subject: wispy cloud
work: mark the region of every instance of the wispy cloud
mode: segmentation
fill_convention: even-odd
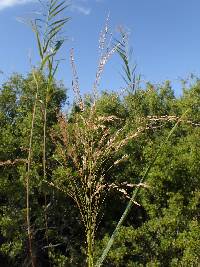
[[[74,0],[71,5],[70,8],[72,12],[76,12],[80,13],[84,15],[88,15],[90,14],[92,9],[91,8],[88,4],[89,2],[89,0]]]
[[[72,10],[70,11],[77,11],[78,13],[82,13],[84,15],[89,15],[91,12],[91,8],[87,7],[85,7],[78,5],[72,5],[70,9]]]
[[[6,8],[12,7],[18,5],[24,4],[32,2],[35,2],[35,0],[0,0],[0,10],[2,10]]]

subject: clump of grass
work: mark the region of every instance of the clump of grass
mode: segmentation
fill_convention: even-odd
[[[125,198],[129,199],[129,203],[120,220],[102,256],[95,266],[101,266],[113,242],[116,235],[127,216],[130,210],[133,205],[140,205],[136,202],[135,198],[140,188],[147,188],[148,186],[145,182],[147,176],[162,149],[163,146],[171,136],[183,118],[173,118],[176,123],[166,139],[158,150],[155,157],[147,169],[144,175],[138,184],[118,183],[114,183],[109,180],[106,175],[111,168],[115,168],[128,159],[128,155],[123,155],[119,156],[121,151],[128,143],[131,140],[140,138],[143,133],[149,130],[156,129],[160,129],[162,121],[172,121],[172,117],[157,117],[152,123],[152,118],[149,120],[143,119],[142,126],[135,131],[130,133],[124,138],[125,126],[113,132],[109,127],[107,122],[115,122],[121,119],[114,116],[102,116],[97,113],[96,102],[92,106],[81,112],[74,114],[73,122],[60,113],[59,122],[59,129],[57,133],[52,133],[52,138],[57,147],[55,158],[59,163],[60,167],[55,174],[56,179],[49,184],[68,195],[75,201],[80,212],[85,229],[87,245],[87,262],[89,267],[94,266],[93,257],[95,238],[95,234],[97,229],[100,209],[107,193],[110,189],[114,189],[123,194]],[[126,188],[133,188],[133,192],[131,196],[127,192]]]
[[[93,255],[95,234],[98,223],[98,217],[106,192],[112,188],[124,194],[125,197],[129,198],[125,188],[128,186],[146,186],[143,184],[138,185],[120,184],[112,183],[106,179],[106,175],[111,168],[115,168],[129,157],[123,154],[113,161],[111,159],[115,158],[118,153],[130,140],[138,138],[148,129],[148,126],[138,128],[135,133],[131,133],[124,137],[125,127],[121,128],[114,133],[110,129],[106,122],[114,122],[120,119],[114,116],[99,116],[96,107],[96,103],[93,106],[80,113],[75,114],[72,122],[62,115],[59,118],[59,133],[52,135],[57,148],[57,152],[55,157],[60,164],[61,178],[59,175],[56,180],[51,182],[52,185],[64,192],[74,199],[79,209],[85,229],[87,244],[87,256],[88,266],[93,266]]]
[[[59,119],[59,130],[52,132],[52,139],[56,146],[56,150],[55,159],[59,162],[60,166],[54,175],[55,179],[48,184],[54,187],[71,197],[76,203],[80,213],[85,230],[87,249],[87,263],[88,267],[94,267],[94,262],[93,255],[96,231],[98,226],[99,215],[102,204],[105,199],[106,194],[110,189],[114,189],[123,194],[129,201],[127,206],[109,242],[102,255],[95,266],[101,266],[111,247],[116,235],[131,209],[132,205],[139,205],[135,200],[136,195],[141,187],[146,188],[145,180],[151,168],[155,162],[161,150],[164,143],[161,146],[152,162],[147,169],[139,184],[129,184],[125,183],[119,184],[111,183],[108,179],[106,175],[111,168],[115,168],[124,161],[128,159],[128,155],[120,155],[120,151],[127,145],[130,140],[137,139],[145,132],[149,130],[160,128],[162,126],[157,122],[175,121],[176,123],[165,141],[169,139],[179,123],[183,118],[169,116],[142,118],[140,120],[141,126],[136,129],[135,132],[130,132],[127,136],[125,133],[126,126],[123,126],[114,132],[110,129],[108,122],[114,124],[118,123],[121,119],[115,116],[103,116],[98,113],[97,102],[98,104],[98,88],[102,73],[107,62],[113,53],[118,52],[126,66],[127,73],[129,74],[127,83],[131,84],[132,91],[134,91],[133,76],[133,71],[131,72],[127,56],[124,51],[124,42],[125,35],[122,33],[122,40],[117,42],[113,47],[105,49],[106,39],[108,35],[108,17],[104,30],[101,34],[99,47],[104,50],[101,53],[95,81],[93,88],[93,99],[89,106],[85,105],[81,96],[78,75],[76,69],[74,57],[74,50],[72,49],[70,54],[73,77],[73,87],[76,104],[79,108],[78,112],[74,112],[69,120],[64,114],[60,114]],[[126,188],[134,188],[132,195],[128,194]]]

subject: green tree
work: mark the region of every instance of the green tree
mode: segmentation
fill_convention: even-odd
[[[199,166],[199,132],[200,130],[198,120],[198,103],[199,81],[185,91],[182,97],[176,99],[172,93],[165,94],[165,101],[162,96],[163,88],[157,90],[149,89],[149,84],[146,91],[138,91],[133,96],[129,95],[126,101],[128,101],[128,108],[130,116],[128,119],[135,123],[140,116],[147,116],[152,122],[152,129],[145,134],[143,140],[139,140],[137,146],[134,145],[135,141],[129,143],[132,150],[130,154],[131,165],[127,164],[126,179],[129,181],[137,180],[143,174],[143,165],[148,165],[154,155],[157,148],[168,133],[174,120],[187,109],[189,109],[187,116],[173,134],[171,138],[165,145],[155,164],[152,168],[148,176],[147,182],[149,189],[140,191],[137,197],[137,202],[142,206],[133,208],[127,219],[125,226],[120,231],[105,263],[106,266],[198,266],[199,260],[199,253],[198,249],[199,237],[199,228],[197,223],[199,216]],[[107,242],[108,236],[107,234],[102,242],[101,240],[97,249],[98,253]],[[153,129],[155,125],[159,125],[161,119],[160,129]],[[142,102],[141,105],[134,105],[138,99]],[[136,158],[136,150],[140,151],[139,158]],[[166,114],[173,114],[175,115],[166,117]],[[133,114],[130,113],[133,106]],[[148,98],[144,98],[147,93]],[[142,93],[143,97],[139,97]]]
[[[26,158],[28,146],[28,140],[30,133],[30,123],[34,98],[34,81],[32,73],[25,78],[19,75],[12,76],[2,87],[0,94],[0,108],[1,141],[0,149],[1,161],[0,165],[1,171],[0,177],[1,183],[1,223],[1,236],[2,242],[1,251],[2,255],[6,255],[8,262],[19,265],[20,260],[22,261],[26,258],[27,248],[25,231],[26,227],[24,223],[25,213],[24,204],[25,206],[24,189],[25,185],[24,176],[26,169]],[[43,196],[44,190],[42,184],[41,172],[42,172],[41,164],[42,150],[42,130],[41,123],[43,116],[43,110],[39,107],[36,117],[34,132],[36,139],[33,147],[34,153],[32,175],[34,178],[31,185],[31,192],[35,197],[31,199],[31,208],[33,212],[31,219],[36,229],[39,228],[44,228],[43,216]],[[49,159],[47,164],[49,169],[52,170],[52,164],[50,159],[53,152],[54,148],[50,141],[50,129],[57,121],[57,115],[66,99],[66,95],[64,87],[60,84],[54,82],[54,88],[51,101],[48,108],[48,112],[47,126],[49,130],[47,137],[48,147],[47,151]],[[38,73],[39,81],[41,90],[39,96],[40,100],[43,97],[42,88],[44,89],[46,85],[46,78],[42,74]],[[39,247],[41,251],[42,243]]]

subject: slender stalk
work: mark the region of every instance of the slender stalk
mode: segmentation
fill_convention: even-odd
[[[45,102],[44,111],[44,115],[43,130],[43,177],[45,181],[46,178],[46,129],[47,113],[46,104]]]
[[[35,267],[36,265],[35,260],[36,262],[35,257],[33,253],[32,242],[32,234],[30,220],[30,173],[31,169],[32,153],[32,152],[33,132],[34,128],[35,119],[37,103],[38,98],[39,86],[35,74],[33,70],[33,77],[36,84],[36,91],[34,104],[33,109],[31,124],[30,136],[29,143],[29,147],[27,168],[26,181],[26,217],[27,227],[29,246],[29,255],[30,253],[32,267]]]
[[[93,255],[94,236],[94,233],[93,228],[94,230],[93,223],[93,215],[94,215],[92,211],[92,204],[91,193],[90,191],[90,196],[89,205],[87,213],[87,221],[88,219],[87,226],[86,234],[87,238],[87,257],[88,267],[92,267],[94,266]]]
[[[44,182],[46,179],[46,130],[47,114],[47,105],[45,102],[44,111],[44,115],[43,132],[43,176]],[[48,234],[48,224],[47,207],[47,196],[45,192],[44,198],[45,200],[44,207],[45,205],[44,209],[45,225],[45,234],[46,238],[47,246],[49,245]]]
[[[43,123],[43,178],[45,182],[46,180],[46,141],[47,123],[47,111],[48,103],[49,91],[52,85],[52,82],[53,76],[52,72],[53,58],[52,61],[48,61],[50,62],[48,66],[48,81],[46,90],[46,94],[44,106]],[[49,251],[49,247],[48,230],[48,223],[47,204],[47,195],[45,192],[44,197],[45,201],[44,206],[44,210],[45,228],[45,236],[47,244],[48,249]]]
[[[93,243],[92,230],[89,228],[87,232],[87,253],[88,267],[92,267],[94,266],[93,255]]]

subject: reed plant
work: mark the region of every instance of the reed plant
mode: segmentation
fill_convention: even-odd
[[[95,237],[98,224],[100,210],[106,194],[110,189],[114,189],[122,193],[125,197],[129,198],[126,188],[126,184],[114,183],[110,181],[107,176],[108,170],[115,168],[123,162],[127,160],[128,155],[123,155],[119,156],[122,149],[130,140],[139,138],[149,126],[137,128],[136,132],[131,133],[124,137],[125,131],[125,127],[118,129],[114,134],[107,123],[115,123],[120,119],[114,116],[102,116],[97,113],[96,104],[83,112],[74,115],[72,123],[64,115],[60,115],[59,120],[59,129],[57,133],[52,133],[52,137],[57,147],[55,158],[60,166],[54,174],[55,179],[49,184],[62,191],[71,197],[75,201],[80,212],[85,229],[87,248],[87,263],[89,267],[94,266],[93,257]],[[138,186],[145,187],[145,184],[131,186]]]
[[[68,195],[75,201],[79,210],[85,230],[87,249],[87,267],[99,266],[103,263],[120,228],[133,205],[138,205],[135,198],[140,188],[149,186],[145,182],[147,176],[161,150],[163,145],[170,137],[177,127],[179,122],[180,118],[173,118],[176,123],[165,141],[161,146],[152,162],[147,169],[141,181],[137,184],[128,184],[129,187],[136,188],[130,196],[127,191],[126,183],[112,183],[107,176],[110,170],[119,167],[117,166],[128,159],[128,155],[122,155],[120,152],[131,140],[140,138],[143,133],[149,130],[160,128],[160,125],[152,124],[152,121],[157,122],[170,121],[170,116],[153,118],[140,118],[140,125],[137,129],[126,134],[127,125],[119,126],[123,124],[122,119],[116,116],[101,115],[98,111],[98,87],[104,67],[110,57],[113,53],[118,52],[125,64],[125,71],[128,75],[127,80],[127,84],[134,92],[134,70],[129,65],[127,54],[124,49],[126,40],[125,39],[125,33],[121,33],[122,39],[110,47],[106,47],[106,43],[112,43],[106,39],[109,34],[108,29],[108,18],[107,18],[105,27],[100,36],[100,44],[101,52],[94,85],[92,93],[93,97],[89,105],[85,104],[80,92],[79,82],[75,64],[74,53],[73,49],[70,54],[73,77],[73,87],[76,101],[75,105],[79,108],[69,118],[61,113],[59,117],[59,130],[52,132],[52,138],[57,148],[55,158],[60,165],[58,169],[54,174],[55,179],[49,184]],[[95,237],[100,218],[100,211],[107,192],[113,188],[130,200],[106,248],[96,264],[94,262],[94,251]],[[118,129],[114,133],[110,126],[111,124],[118,125]]]
[[[27,162],[26,185],[26,214],[27,228],[29,244],[29,252],[31,260],[32,267],[36,267],[36,260],[34,254],[32,243],[33,236],[33,232],[31,228],[30,217],[30,188],[31,166],[33,154],[32,148],[34,135],[34,129],[35,119],[36,113],[38,108],[42,107],[43,115],[43,155],[42,159],[43,171],[43,180],[46,180],[46,141],[47,119],[47,115],[48,104],[51,99],[53,92],[53,80],[55,76],[56,72],[58,68],[59,60],[55,61],[58,52],[66,39],[60,34],[64,26],[69,19],[69,18],[62,15],[65,10],[67,6],[66,1],[50,0],[47,3],[40,1],[44,9],[44,13],[43,13],[41,18],[37,18],[33,21],[31,21],[31,25],[36,37],[39,54],[40,58],[40,62],[38,67],[33,69],[32,73],[35,84],[35,97],[32,114],[30,134],[28,156]],[[44,74],[47,79],[44,99],[40,99],[38,98],[40,91],[38,79],[38,75],[40,72]],[[46,208],[47,204],[45,195],[45,209],[46,239],[48,244],[48,236],[47,213]]]

